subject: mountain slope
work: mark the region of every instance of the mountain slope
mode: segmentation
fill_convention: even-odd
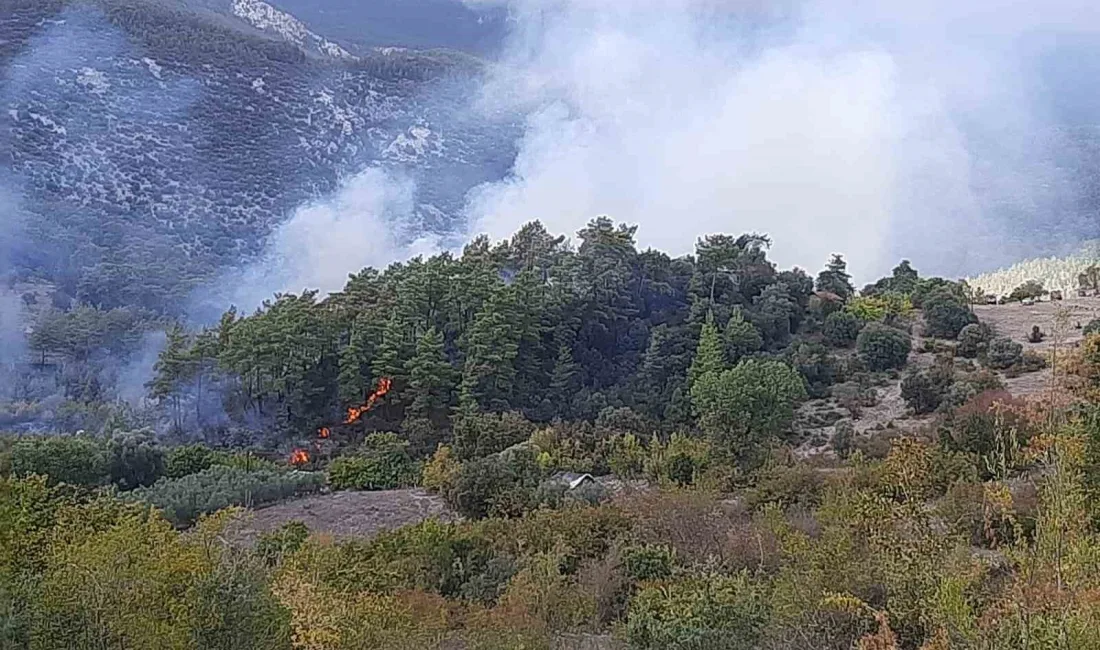
[[[466,110],[482,68],[476,60],[447,51],[350,54],[249,0],[235,0],[237,6],[259,11],[235,17],[213,2],[186,8],[142,0],[50,1],[15,0],[0,25],[0,148],[11,161],[11,173],[0,180],[19,201],[16,207],[26,225],[13,259],[21,271],[53,275],[71,295],[102,305],[137,304],[169,310],[196,281],[259,250],[264,237],[296,204],[333,190],[340,178],[374,164],[411,177],[418,185],[416,215],[436,228],[447,227],[470,186],[502,175],[509,165],[513,131]]]

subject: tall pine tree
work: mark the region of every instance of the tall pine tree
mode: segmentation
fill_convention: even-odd
[[[408,387],[405,392],[405,400],[408,404],[406,414],[410,417],[430,419],[436,421],[445,416],[451,405],[455,386],[455,370],[446,359],[443,336],[432,326],[419,339],[415,356],[408,362]]]
[[[725,355],[725,348],[718,330],[712,320],[708,320],[702,327],[698,345],[688,374],[689,382],[693,384],[704,375],[711,373],[721,373],[727,366]]]

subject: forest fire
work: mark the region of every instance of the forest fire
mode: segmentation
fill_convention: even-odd
[[[366,413],[372,409],[377,401],[389,392],[392,382],[389,377],[382,377],[379,381],[376,389],[362,406],[349,407],[347,411],[347,416],[344,421],[344,424],[352,424],[356,422]]]
[[[308,451],[304,449],[294,449],[290,457],[290,464],[297,467],[306,464],[310,461],[310,457]]]
[[[318,432],[318,437],[321,439],[328,439],[331,435],[331,430],[327,427],[321,427]]]

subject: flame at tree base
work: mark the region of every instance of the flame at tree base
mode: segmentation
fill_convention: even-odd
[[[290,464],[294,466],[300,466],[306,464],[310,461],[310,457],[308,451],[304,449],[295,449],[292,453],[289,460]]]

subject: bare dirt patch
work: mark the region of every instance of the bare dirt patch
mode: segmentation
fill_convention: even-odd
[[[1084,338],[1082,328],[1092,320],[1100,317],[1100,297],[1074,297],[1059,301],[1044,301],[1029,305],[1016,304],[1000,305],[979,305],[974,307],[974,311],[982,322],[991,325],[999,336],[1008,337],[1024,346],[1025,351],[1030,350],[1049,355],[1054,349],[1055,340],[1060,338],[1060,346],[1068,348],[1078,346]],[[1005,377],[1005,386],[1012,394],[1023,397],[1040,394],[1050,389],[1052,372],[1049,368],[1044,370],[1015,377]],[[1028,342],[1028,335],[1036,324],[1047,337],[1040,343]],[[1057,317],[1060,312],[1065,315],[1066,327],[1058,333]]]
[[[281,503],[253,511],[240,525],[239,534],[247,541],[265,532],[273,530],[290,521],[301,521],[313,532],[331,535],[336,538],[371,537],[381,532],[420,522],[433,517],[447,522],[456,520],[458,516],[449,510],[440,497],[421,489],[404,489],[383,491],[344,491],[310,496]]]

